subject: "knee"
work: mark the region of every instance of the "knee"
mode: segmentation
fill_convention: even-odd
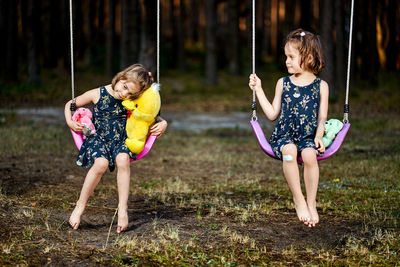
[[[315,150],[316,149],[311,148],[307,148],[303,150],[301,154],[303,161],[305,165],[312,165],[317,163],[317,154]]]
[[[108,160],[104,158],[100,157],[101,158],[97,158],[94,163],[93,168],[97,173],[101,175],[105,173],[107,169],[109,164],[108,165]]]
[[[116,164],[118,168],[118,169],[123,168],[129,168],[130,166],[130,159],[129,155],[125,153],[120,153],[122,154],[118,154],[116,158]]]
[[[283,147],[281,153],[282,151],[282,158],[283,162],[288,162],[288,163],[292,162],[296,162],[297,154],[297,147],[293,144],[288,144]]]

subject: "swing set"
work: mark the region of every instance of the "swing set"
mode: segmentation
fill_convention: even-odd
[[[350,128],[349,115],[349,102],[348,104],[349,91],[351,58],[353,21],[354,7],[354,0],[351,0],[351,11],[349,37],[348,61],[347,68],[346,91],[343,120],[343,126],[339,133],[338,133],[330,146],[326,150],[323,155],[317,156],[317,160],[324,160],[335,154],[341,146]],[[253,88],[252,111],[252,115],[250,123],[257,140],[262,150],[269,156],[275,159],[277,159],[258,121],[256,111],[257,106],[256,101],[255,88]],[[73,27],[72,4],[72,0],[69,1],[70,25],[70,38],[71,60],[71,85],[72,97],[71,110],[73,113],[76,109],[74,98],[74,69],[73,46]],[[160,83],[159,72],[160,74],[160,0],[157,0],[157,83]],[[252,3],[252,73],[255,74],[255,26],[255,0],[253,0]],[[144,157],[149,153],[157,138],[155,135],[150,135],[147,139],[143,150],[137,155],[136,159],[131,159],[131,161],[135,161]],[[82,133],[71,130],[72,135],[76,146],[79,150],[84,142]],[[303,162],[300,155],[297,160],[300,164]]]
[[[74,64],[73,33],[73,21],[72,4],[72,0],[70,0],[69,3],[70,27],[70,42],[71,64],[71,81],[72,101],[70,109],[73,113],[76,109],[74,91],[75,91],[74,80]],[[160,74],[159,76],[160,70],[160,0],[157,0],[157,50],[156,54],[157,62],[157,83],[160,84]],[[137,154],[135,159],[131,158],[130,161],[136,161],[145,157],[149,153],[157,138],[157,135],[149,135],[145,143],[143,150],[138,154]],[[76,132],[70,129],[73,139],[78,150],[80,149],[84,141],[82,132]]]
[[[353,24],[354,4],[354,0],[351,0],[351,13],[350,22],[349,41],[348,60],[347,69],[346,94],[344,108],[343,122],[343,126],[339,133],[336,136],[332,143],[325,151],[323,155],[317,156],[317,160],[323,160],[328,158],[333,155],[338,151],[342,144],[349,130],[350,126],[349,117],[348,119],[349,107],[348,101],[349,93],[350,73],[352,38]],[[262,150],[269,156],[275,159],[279,159],[275,155],[270,144],[265,136],[263,131],[258,121],[256,113],[256,109],[257,105],[256,100],[255,89],[253,86],[252,112],[252,116],[250,122],[252,128],[258,142]],[[253,0],[252,3],[252,73],[255,74],[255,6],[255,0]],[[298,163],[302,163],[303,161],[300,155],[297,159]]]

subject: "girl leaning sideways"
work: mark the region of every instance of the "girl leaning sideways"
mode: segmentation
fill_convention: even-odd
[[[328,109],[329,89],[328,84],[316,76],[324,67],[323,53],[320,40],[318,36],[298,28],[289,34],[285,41],[284,51],[286,56],[286,67],[290,75],[279,79],[276,85],[274,98],[272,104],[267,98],[262,88],[261,80],[254,73],[249,76],[249,87],[254,89],[259,102],[267,118],[272,121],[280,117],[270,139],[271,146],[277,158],[282,160],[283,173],[293,196],[294,205],[299,220],[310,227],[314,227],[319,221],[319,217],[316,206],[316,200],[319,178],[319,170],[317,158],[317,154],[324,153],[325,149],[322,139],[324,132],[324,124],[327,118]],[[304,171],[303,175],[306,192],[306,199],[302,192],[297,158],[300,154],[304,163]]]
[[[134,64],[117,74],[113,79],[111,84],[90,90],[75,98],[75,103],[77,108],[92,103],[93,105],[94,124],[96,129],[96,133],[87,137],[80,150],[77,159],[77,165],[87,168],[90,168],[86,176],[76,205],[69,219],[69,223],[73,229],[78,229],[82,215],[86,206],[88,199],[98,184],[101,178],[108,168],[112,171],[117,167],[118,206],[118,217],[117,232],[119,233],[127,229],[128,225],[128,202],[130,178],[130,159],[136,156],[132,154],[125,144],[126,134],[125,128],[127,116],[127,112],[122,105],[122,101],[128,99],[136,99],[147,89],[152,85],[153,79],[152,75],[141,64]],[[84,125],[72,120],[70,107],[72,100],[66,103],[64,112],[67,125],[73,130],[78,132],[83,130]],[[154,135],[161,136],[167,128],[167,122],[158,116],[158,122],[151,127],[150,133]]]

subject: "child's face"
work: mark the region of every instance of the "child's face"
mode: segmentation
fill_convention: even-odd
[[[132,82],[129,82],[125,80],[119,80],[114,87],[115,95],[116,98],[121,100],[125,100],[130,98],[133,95],[138,92],[139,92],[140,89],[138,85]]]
[[[291,43],[287,43],[284,49],[286,57],[286,61],[285,61],[287,69],[288,69],[288,73],[293,74],[297,74],[303,72],[303,70],[300,64],[301,60],[300,54],[298,49],[292,44]]]

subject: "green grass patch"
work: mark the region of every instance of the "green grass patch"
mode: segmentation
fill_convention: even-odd
[[[393,101],[397,99],[394,95],[381,97],[390,103],[387,112],[379,113],[375,105],[366,110],[364,99],[379,96],[368,89],[353,100],[350,130],[338,154],[320,163],[320,180],[317,206],[321,221],[315,229],[309,229],[298,222],[294,209],[291,195],[282,173],[281,162],[269,158],[260,149],[251,131],[236,129],[215,129],[196,133],[181,131],[168,131],[157,141],[150,154],[138,162],[132,163],[129,205],[130,226],[128,232],[117,235],[115,222],[108,237],[108,231],[118,204],[116,180],[116,172],[105,174],[89,201],[79,231],[72,231],[68,225],[68,219],[77,199],[87,170],[74,165],[77,152],[66,125],[54,125],[19,117],[15,112],[1,112],[0,117],[0,208],[2,216],[0,222],[0,265],[41,265],[71,262],[81,265],[98,265],[147,266],[162,265],[197,266],[336,265],[362,266],[366,265],[391,266],[399,265],[400,241],[400,188],[399,184],[400,162],[400,119]],[[229,78],[222,72],[220,84],[213,87],[205,87],[199,75],[179,73],[172,71],[165,74],[164,90],[168,108],[199,110],[246,110],[251,92],[247,87],[247,76]],[[330,114],[340,114],[340,109],[333,103]]]

